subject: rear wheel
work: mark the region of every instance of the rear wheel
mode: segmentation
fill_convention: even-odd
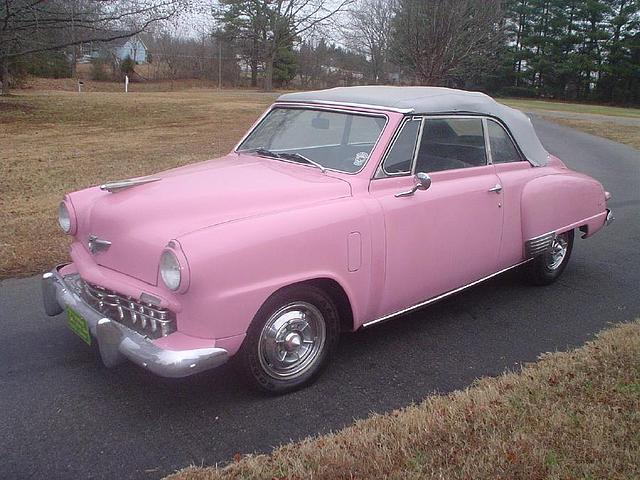
[[[339,332],[339,319],[336,307],[330,297],[319,288],[309,285],[300,285],[281,290],[268,299],[256,315],[249,329],[242,348],[241,357],[243,368],[252,384],[262,390],[273,393],[285,393],[302,387],[314,381],[327,363],[337,343]]]
[[[561,275],[566,267],[572,251],[574,239],[574,230],[559,234],[555,237],[551,246],[548,251],[538,256],[528,264],[528,278],[530,282],[536,285],[548,285],[556,281]]]

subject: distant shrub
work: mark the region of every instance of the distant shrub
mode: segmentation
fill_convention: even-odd
[[[122,73],[122,74],[130,76],[134,73],[135,69],[135,62],[128,56],[123,60],[120,65],[120,69]]]
[[[91,70],[90,74],[92,80],[103,81],[110,80],[109,76],[107,72],[106,65],[104,61],[100,59],[93,59],[91,63]]]
[[[537,97],[538,93],[536,89],[532,87],[518,87],[513,86],[509,87],[504,87],[498,91],[499,96],[509,97],[532,98]]]
[[[52,78],[68,78],[72,76],[72,72],[71,63],[65,54],[61,52],[43,52],[36,54],[32,54],[25,57],[22,60],[26,73],[37,77]]]

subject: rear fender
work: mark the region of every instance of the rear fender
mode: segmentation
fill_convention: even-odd
[[[536,242],[539,238],[544,246],[553,235],[581,226],[587,235],[591,235],[604,225],[607,213],[604,189],[599,182],[587,176],[574,172],[568,172],[560,174],[548,175],[536,178],[531,181],[524,187],[521,200],[523,237],[526,243]],[[532,252],[527,252],[527,256],[532,256]]]

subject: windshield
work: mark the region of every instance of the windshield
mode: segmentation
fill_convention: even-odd
[[[366,163],[372,150],[386,123],[386,117],[304,108],[273,108],[240,145],[237,151],[302,163],[308,165],[351,173],[359,172]]]

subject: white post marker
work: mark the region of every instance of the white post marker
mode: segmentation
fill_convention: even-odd
[[[125,93],[128,93],[128,89],[129,79],[128,75],[125,75]]]
[[[78,80],[78,93],[82,93],[82,88],[84,84],[82,81]]]

